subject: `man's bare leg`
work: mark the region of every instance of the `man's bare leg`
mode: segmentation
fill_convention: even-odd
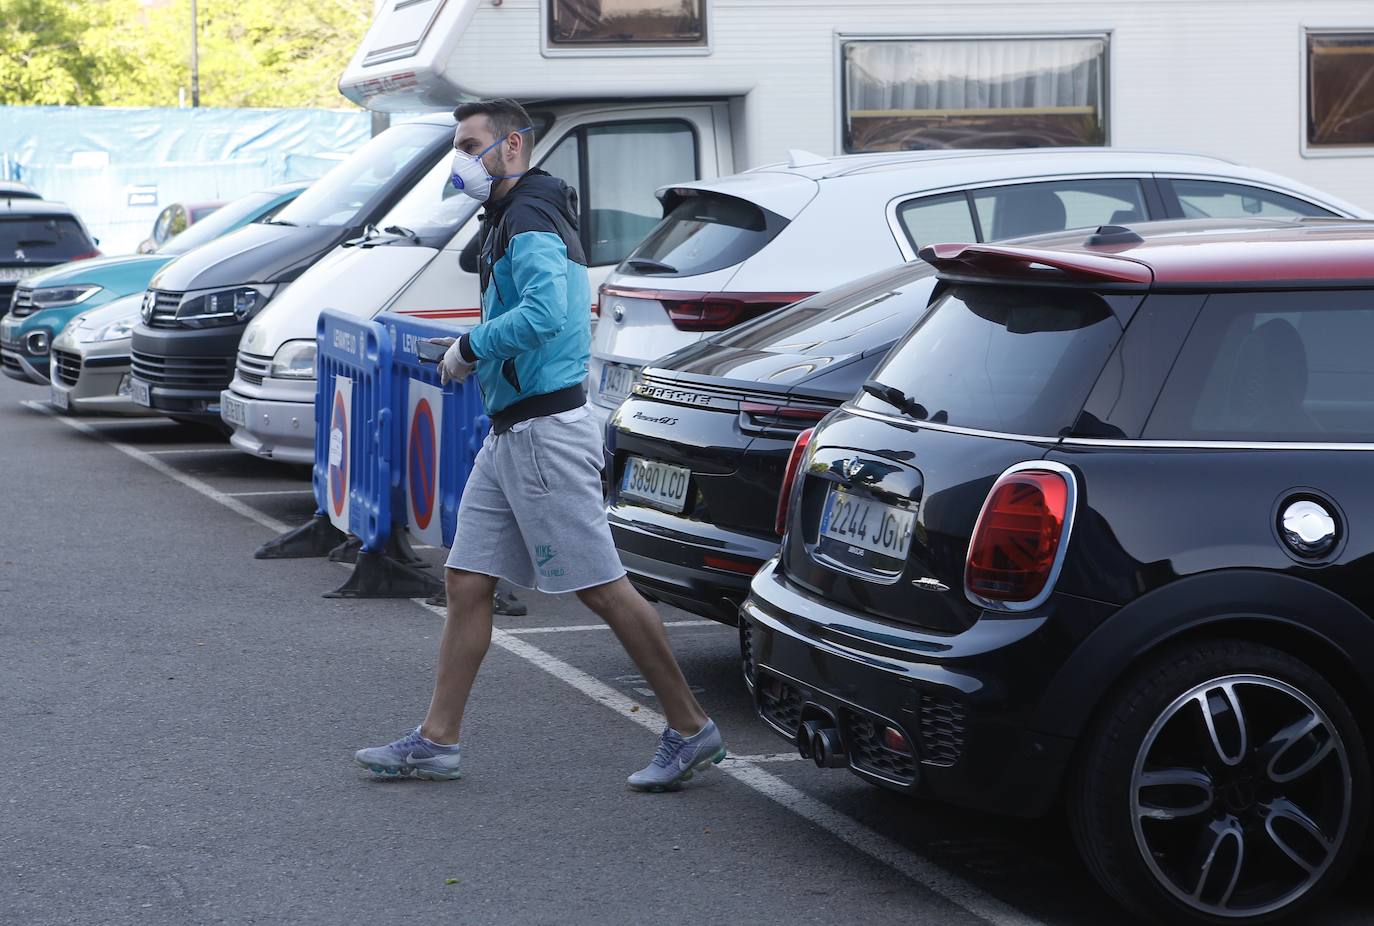
[[[577,592],[579,599],[609,625],[659,700],[670,727],[685,736],[692,736],[706,725],[708,717],[692,693],[670,648],[664,626],[657,612],[623,576],[616,581]]]
[[[490,644],[493,623],[492,598],[497,582],[494,577],[453,569],[446,569],[447,616],[440,642],[434,689],[430,706],[421,728],[421,734],[434,742],[448,744],[457,742],[466,704],[478,671]]]

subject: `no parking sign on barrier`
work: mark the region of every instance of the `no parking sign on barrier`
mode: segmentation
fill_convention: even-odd
[[[406,481],[407,522],[411,533],[423,543],[439,546],[444,542],[442,527],[440,481],[442,469],[441,436],[444,395],[438,387],[412,378],[408,385],[408,413],[406,419]]]
[[[352,379],[338,374],[334,379],[333,391],[329,403],[327,442],[328,447],[326,493],[326,513],[335,527],[346,532],[350,529],[350,473],[349,469],[352,404]]]

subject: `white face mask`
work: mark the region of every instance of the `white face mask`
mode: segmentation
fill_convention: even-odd
[[[516,179],[524,174],[494,176],[490,174],[482,160],[486,153],[500,146],[505,139],[500,139],[476,155],[471,155],[461,152],[456,152],[452,164],[451,183],[456,188],[479,202],[486,202],[490,197],[495,180]],[[518,131],[522,133],[531,131],[533,127],[527,127]]]

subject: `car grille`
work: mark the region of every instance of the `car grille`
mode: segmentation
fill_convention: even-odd
[[[33,314],[35,310],[33,302],[33,287],[20,285],[13,290],[12,300],[9,311],[16,317],[23,317]]]
[[[154,297],[153,313],[148,323],[150,327],[173,328],[179,327],[176,320],[177,311],[184,294],[175,292],[153,291]]]
[[[965,710],[962,704],[952,700],[923,694],[921,698],[920,717],[920,732],[922,761],[926,764],[941,766],[952,766],[959,760],[963,749],[965,733]]]
[[[759,703],[764,717],[789,735],[795,736],[800,724],[800,720],[803,703],[800,692],[793,686],[782,680],[770,676],[760,680],[759,695]]]
[[[261,385],[269,374],[272,358],[260,355],[256,355],[240,352],[237,358],[237,374],[245,382],[254,385]]]
[[[53,350],[53,356],[55,367],[55,375],[64,383],[70,386],[76,386],[81,370],[81,359],[78,355],[61,350]]]
[[[161,357],[133,351],[131,365],[133,374],[139,379],[153,385],[198,390],[223,389],[229,385],[233,372],[232,361],[226,358]]]

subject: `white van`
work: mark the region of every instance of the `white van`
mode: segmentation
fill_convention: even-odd
[[[235,418],[224,417],[234,446],[253,455],[293,463],[310,463],[314,452],[314,368],[283,368],[272,361],[292,340],[313,346],[320,311],[330,308],[369,318],[384,308],[461,326],[474,324],[481,314],[477,274],[460,266],[462,248],[476,239],[478,204],[449,184],[450,163],[444,158],[363,237],[341,245],[299,277],[249,324],[240,343],[234,379],[221,396],[220,409],[233,409]],[[626,104],[530,106],[537,133],[532,162],[578,188],[584,251],[588,255],[592,292],[661,218],[661,206],[654,194],[658,187],[687,178],[712,179],[720,174],[729,143],[717,138],[726,116],[723,104]]]

